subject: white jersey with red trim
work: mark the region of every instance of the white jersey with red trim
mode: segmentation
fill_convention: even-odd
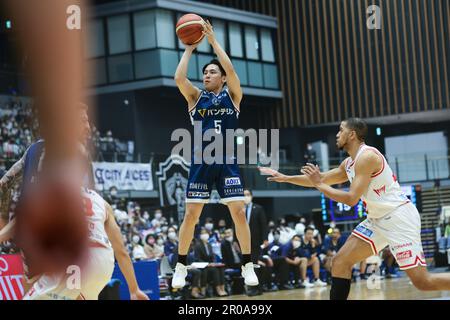
[[[82,195],[85,206],[86,211],[86,215],[88,219],[89,235],[89,240],[94,243],[102,246],[107,248],[111,248],[111,244],[105,230],[105,222],[107,218],[106,203],[104,199],[96,192],[90,189],[82,188]]]
[[[401,189],[396,177],[387,162],[384,156],[375,148],[362,144],[357,153],[354,160],[350,158],[347,159],[345,164],[347,176],[351,184],[355,176],[355,166],[356,162],[362,153],[367,152],[374,152],[382,159],[382,166],[380,170],[372,175],[371,180],[367,189],[363,194],[362,197],[363,202],[367,210],[368,217],[373,218],[380,218],[391,212],[400,206],[410,201]]]

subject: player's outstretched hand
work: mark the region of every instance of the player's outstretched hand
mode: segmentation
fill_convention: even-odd
[[[211,45],[215,42],[215,36],[214,32],[213,27],[211,24],[209,20],[206,20],[204,27],[203,34],[207,37],[208,41]]]
[[[264,175],[269,175],[271,176],[267,178],[267,181],[280,182],[286,182],[287,178],[287,176],[283,174],[282,174],[275,170],[268,167],[258,167],[259,171]]]
[[[148,296],[143,292],[139,289],[135,292],[130,294],[130,300],[150,300]]]
[[[312,163],[307,163],[306,165],[302,167],[301,172],[303,174],[309,179],[311,183],[315,186],[321,183],[322,182],[321,180],[320,169],[318,165],[310,164]]]

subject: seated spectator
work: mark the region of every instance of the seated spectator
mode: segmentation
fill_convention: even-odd
[[[237,241],[234,240],[233,231],[232,229],[227,229],[225,232],[225,237],[221,244],[222,261],[225,265],[226,268],[231,269],[239,269],[240,271],[242,261],[242,257],[241,250]]]
[[[279,242],[280,236],[280,232],[278,229],[273,231],[273,240],[268,246],[263,249],[263,256],[268,255],[272,261],[272,265],[273,271],[275,275],[275,281],[277,285],[279,290],[286,290],[293,289],[293,286],[289,282],[289,267],[286,261],[285,257],[282,256],[282,249],[283,245]]]
[[[164,254],[163,247],[162,249],[159,245],[158,247],[155,242],[156,242],[154,234],[150,234],[146,236],[145,240],[144,251],[148,259],[161,259]]]
[[[323,259],[324,268],[325,268],[327,272],[328,278],[327,280],[331,280],[331,264],[333,258],[339,250],[344,244],[346,240],[345,238],[341,236],[341,231],[337,228],[333,228],[331,236],[326,236],[324,242],[322,249],[322,253],[326,256]]]
[[[217,229],[219,232],[220,233],[224,233],[227,228],[226,221],[224,219],[220,219],[217,225]]]
[[[194,252],[195,262],[206,262],[210,263],[206,268],[202,270],[202,294],[205,295],[206,291],[206,286],[208,281],[212,281],[214,288],[215,286],[216,294],[220,297],[227,296],[225,289],[225,278],[223,265],[217,265],[215,262],[215,255],[209,242],[209,235],[208,230],[203,228],[200,233],[200,239],[194,247]]]
[[[314,238],[314,229],[309,226],[305,228],[305,232],[301,246],[300,250],[301,252],[301,256],[307,258],[307,267],[311,267],[313,272],[314,278],[314,286],[327,286],[327,283],[321,281],[320,276],[320,261],[318,256],[321,250],[320,246]],[[305,272],[304,276],[306,276],[306,269]]]
[[[198,269],[195,268],[191,266],[191,267],[188,271],[188,276],[190,277],[191,289],[191,297],[194,299],[201,299],[205,298],[205,294],[201,292],[202,286],[202,280],[204,272],[205,274],[204,270]],[[190,245],[189,251],[187,257],[187,261],[188,265],[190,265],[195,262],[196,262],[195,255],[195,251],[194,249],[197,241],[192,241]]]
[[[147,257],[145,253],[144,248],[141,243],[141,239],[138,235],[134,235],[132,239],[133,239],[133,243],[132,256],[135,261],[143,260],[147,259]]]
[[[306,279],[307,263],[309,260],[301,255],[301,240],[300,236],[294,235],[291,240],[287,243],[283,245],[282,250],[282,255],[285,259],[289,267],[289,272],[293,273],[294,280],[294,284],[296,288],[309,288],[315,286],[304,279]]]
[[[167,239],[164,246],[164,251],[165,255],[169,258],[169,261],[172,261],[171,257],[173,257],[173,254],[176,253],[174,250],[178,245],[178,243],[176,231],[174,227],[170,227],[168,230]]]

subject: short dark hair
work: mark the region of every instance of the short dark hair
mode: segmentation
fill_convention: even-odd
[[[304,232],[306,235],[306,232],[310,230],[314,232],[315,229],[309,226],[305,228]]]
[[[253,197],[253,193],[252,190],[248,188],[244,188],[244,191],[248,191]]]
[[[211,60],[211,61],[204,65],[202,69],[202,73],[204,73],[205,69],[210,65],[212,64],[217,65],[219,69],[221,72],[221,74],[226,76],[226,73],[224,69],[219,61],[220,60],[214,59]]]
[[[360,141],[365,141],[368,132],[368,128],[367,124],[363,119],[359,118],[349,118],[345,120],[344,119],[345,125],[346,127],[354,131],[355,131],[357,136]]]

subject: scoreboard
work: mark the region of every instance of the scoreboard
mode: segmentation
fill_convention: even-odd
[[[364,207],[363,202],[360,200],[357,205],[352,207],[342,203],[333,200],[328,198],[322,193],[321,197],[322,219],[324,223],[328,223],[332,221],[338,222],[349,221],[347,222],[355,221],[359,221],[367,215],[367,211]],[[421,211],[421,185],[405,185],[401,187],[403,191],[413,204],[418,208],[419,212]]]

